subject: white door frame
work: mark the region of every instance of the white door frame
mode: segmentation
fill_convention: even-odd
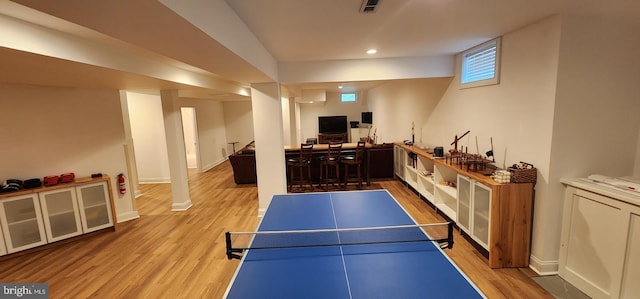
[[[186,127],[184,124],[188,122],[192,124],[193,132],[194,153],[196,158],[196,167],[198,172],[202,172],[202,165],[201,167],[199,148],[198,135],[197,120],[196,111],[195,107],[191,106],[182,106],[181,109],[183,120],[182,118],[183,131]],[[186,108],[192,111],[192,117],[189,119],[184,119],[184,112]],[[185,149],[189,147],[187,145],[188,140],[184,140],[185,144]]]

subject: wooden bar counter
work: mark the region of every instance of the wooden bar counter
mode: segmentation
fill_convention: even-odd
[[[316,184],[320,183],[320,157],[327,155],[328,147],[329,144],[314,144],[311,165],[311,179],[312,183]],[[362,175],[363,179],[367,185],[371,185],[370,174],[370,157],[369,150],[375,146],[368,143],[365,146]],[[285,159],[294,158],[299,157],[300,146],[285,146]],[[341,155],[355,155],[355,150],[357,146],[357,143],[343,143]],[[341,168],[340,173],[340,179],[343,180],[344,171]],[[350,175],[355,175],[355,168]],[[289,180],[289,175],[287,175],[287,180]]]

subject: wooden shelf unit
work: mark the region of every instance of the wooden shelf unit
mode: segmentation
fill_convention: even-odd
[[[502,184],[495,182],[491,177],[478,173],[464,170],[460,166],[447,163],[445,159],[435,158],[423,149],[413,146],[408,146],[402,143],[396,143],[394,151],[394,168],[396,176],[402,180],[430,203],[436,210],[456,223],[463,218],[464,224],[457,227],[471,238],[474,242],[488,252],[488,263],[491,268],[520,267],[529,267],[531,231],[532,227],[533,183],[513,184],[515,183]],[[460,189],[441,184],[441,182],[459,182],[458,177],[462,177],[463,181],[469,184],[470,203],[463,202],[465,215],[458,215]],[[485,245],[487,228],[473,227],[473,217],[482,217],[484,223],[488,217],[488,241]],[[480,195],[488,190],[490,199],[480,197],[475,212],[473,200],[474,187]],[[484,210],[487,199],[489,203],[488,213]],[[424,175],[425,171],[432,174]]]

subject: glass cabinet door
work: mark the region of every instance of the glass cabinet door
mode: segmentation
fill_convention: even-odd
[[[79,235],[82,233],[79,210],[76,198],[76,192],[75,188],[66,188],[51,191],[41,192],[39,195],[42,208],[47,237],[50,242],[56,241]]]
[[[41,211],[37,194],[27,194],[29,195],[18,196],[2,200],[0,206],[0,213],[2,213],[2,228],[6,243],[8,253],[11,253],[30,248],[46,244],[45,231]]]
[[[7,253],[6,246],[5,247],[4,238],[1,228],[0,230],[0,256],[8,254]]]
[[[491,198],[491,189],[481,184],[478,183],[474,185],[473,214],[472,235],[486,248],[488,248],[489,240],[489,233]]]
[[[83,185],[76,187],[82,222],[82,226],[85,233],[94,231],[113,226],[113,220],[109,190],[107,186],[107,182],[102,181],[98,183]]]
[[[468,233],[469,233],[470,229],[471,192],[471,183],[470,179],[464,176],[458,175],[457,179],[458,205],[457,222],[458,226]]]

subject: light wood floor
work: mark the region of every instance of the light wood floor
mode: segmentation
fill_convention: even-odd
[[[258,223],[257,210],[257,189],[255,185],[237,186],[233,181],[230,164],[226,162],[205,173],[190,173],[190,188],[193,207],[183,212],[171,212],[170,184],[142,185],[143,195],[136,200],[141,218],[120,224],[117,232],[107,231],[87,238],[18,256],[8,256],[0,259],[0,282],[45,282],[49,284],[50,298],[221,298],[239,263],[235,260],[226,260],[223,232],[230,230],[238,231],[255,230]],[[536,274],[528,269],[490,269],[481,255],[456,232],[454,249],[445,251],[489,298],[554,298],[529,278]],[[400,182],[395,180],[374,182],[370,188],[387,188],[419,223],[440,222],[444,220]]]

